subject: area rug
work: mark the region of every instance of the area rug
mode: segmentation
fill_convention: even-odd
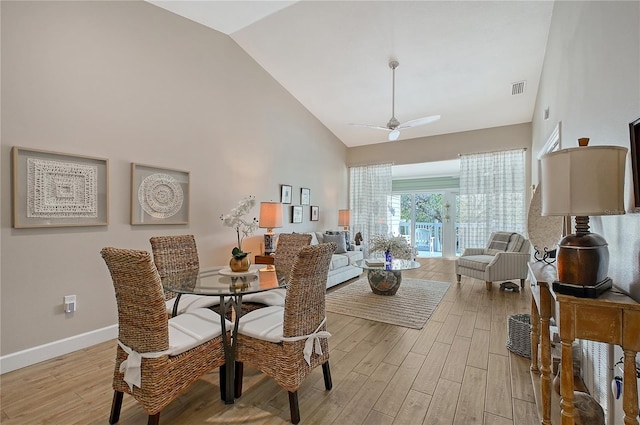
[[[449,283],[406,278],[403,279],[397,293],[391,296],[377,295],[372,292],[366,277],[326,294],[326,310],[332,312],[405,327],[417,329],[423,328],[425,324],[449,288]]]

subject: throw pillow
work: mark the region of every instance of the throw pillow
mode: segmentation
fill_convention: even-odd
[[[335,253],[336,254],[344,253],[347,251],[346,248],[345,237],[341,234],[335,235],[329,234],[325,234],[324,237],[324,243],[328,243],[333,242],[335,243],[337,247]]]
[[[495,232],[488,246],[484,249],[484,254],[489,255],[494,255],[500,252],[505,252],[512,234],[512,232]]]
[[[331,235],[336,235],[341,234],[339,235],[344,235],[346,247],[347,252],[352,250],[351,245],[349,232],[347,231],[326,231],[325,235],[326,234]]]
[[[507,247],[506,251],[509,252],[520,252],[525,240],[523,236],[514,233],[511,238]]]

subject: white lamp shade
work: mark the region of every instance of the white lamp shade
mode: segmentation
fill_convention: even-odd
[[[622,147],[610,146],[587,146],[565,149],[549,153],[541,158],[541,183],[543,188],[542,195],[542,215],[559,215],[590,216],[624,214],[624,174],[627,149]]]
[[[350,210],[339,210],[338,223],[339,226],[349,226],[350,224]]]
[[[282,227],[282,219],[283,215],[282,210],[282,204],[275,202],[262,202],[260,206],[259,227],[269,229]]]

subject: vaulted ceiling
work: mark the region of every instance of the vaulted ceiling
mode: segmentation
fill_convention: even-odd
[[[541,72],[553,6],[551,1],[224,1],[148,0],[153,4],[229,35],[236,42],[348,147],[387,142],[388,131],[348,125],[353,122],[384,127],[392,116],[392,72],[388,65],[391,59],[397,60],[395,95],[395,115],[400,123],[439,113],[441,119],[430,124],[402,130],[399,140],[521,123],[531,121]],[[523,94],[512,95],[512,83],[525,81]]]

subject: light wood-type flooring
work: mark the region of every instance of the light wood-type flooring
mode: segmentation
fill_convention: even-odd
[[[508,316],[529,311],[531,296],[528,281],[521,292],[500,291],[496,282],[492,291],[486,291],[484,282],[463,277],[461,285],[455,284],[454,261],[424,257],[418,270],[403,273],[404,277],[451,282],[451,287],[424,328],[419,331],[337,314],[328,313],[329,344],[333,389],[325,392],[321,368],[316,368],[299,390],[301,424],[373,425],[377,424],[436,425],[533,425],[538,423],[527,359],[512,354],[506,348]],[[111,388],[116,342],[112,340],[83,350],[2,375],[0,379],[1,407],[0,423],[8,425],[53,424],[107,424],[113,392]],[[232,405],[226,405],[220,400],[217,371],[205,376],[163,411],[159,420],[166,425],[221,424],[289,424],[288,394],[256,370],[245,367],[244,395]],[[120,425],[146,424],[147,414],[125,393]]]

